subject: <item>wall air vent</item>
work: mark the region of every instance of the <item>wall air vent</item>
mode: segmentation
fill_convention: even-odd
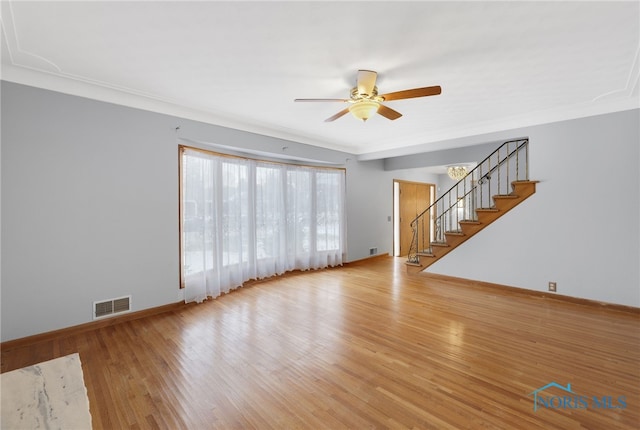
[[[123,313],[129,312],[131,309],[131,295],[127,296],[111,299],[93,303],[93,318],[94,320],[103,318]]]

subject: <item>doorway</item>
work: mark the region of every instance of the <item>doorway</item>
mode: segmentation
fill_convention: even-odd
[[[398,180],[394,180],[393,193],[394,219],[394,256],[398,257],[407,255],[410,247],[413,234],[410,224],[417,216],[435,202],[435,184]],[[433,225],[434,221],[432,218],[430,222],[429,234],[433,235]]]

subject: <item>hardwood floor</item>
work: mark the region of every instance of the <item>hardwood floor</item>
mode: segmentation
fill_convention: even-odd
[[[187,306],[171,312],[2,352],[2,372],[79,351],[82,361],[95,429],[206,429],[363,428],[470,429],[637,429],[640,422],[640,315],[527,295],[455,281],[405,274],[403,259],[382,258],[341,268],[294,274],[254,284],[204,304]],[[553,387],[537,394],[551,406],[539,402],[535,412],[533,392],[551,382],[570,387],[572,393]]]

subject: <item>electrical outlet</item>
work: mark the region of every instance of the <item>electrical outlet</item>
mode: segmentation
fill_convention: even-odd
[[[548,286],[548,290],[552,292],[556,292],[557,291],[557,287],[556,282],[549,282]]]

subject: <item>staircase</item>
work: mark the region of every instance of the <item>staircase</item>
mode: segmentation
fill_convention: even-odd
[[[537,181],[529,181],[528,156],[528,138],[505,142],[450,189],[411,222],[413,236],[406,263],[407,272],[420,272],[463,243],[523,201],[535,193]]]

